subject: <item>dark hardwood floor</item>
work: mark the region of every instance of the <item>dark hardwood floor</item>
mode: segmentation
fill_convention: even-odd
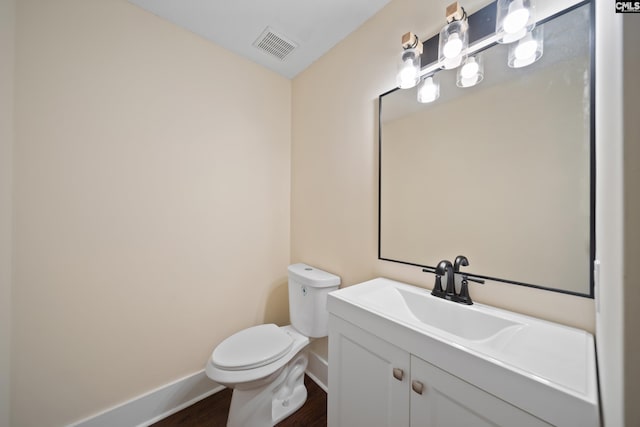
[[[205,399],[152,425],[152,427],[171,427],[175,426],[186,427],[225,426],[231,399],[232,390],[226,389]],[[327,395],[310,377],[305,376],[305,383],[308,393],[307,401],[300,409],[278,424],[277,427],[327,427]]]

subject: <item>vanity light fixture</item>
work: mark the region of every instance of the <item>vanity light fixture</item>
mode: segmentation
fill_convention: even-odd
[[[412,88],[419,84],[417,95],[418,103],[431,103],[440,97],[439,83],[433,78],[436,73],[445,70],[457,69],[456,86],[462,88],[472,87],[483,81],[484,77],[483,61],[481,51],[496,42],[503,43],[510,43],[507,63],[510,68],[519,68],[532,64],[541,58],[543,53],[543,26],[536,27],[535,16],[535,0],[497,0],[469,16],[457,1],[447,6],[445,15],[447,23],[440,32],[422,43],[414,33],[408,32],[401,37],[403,50],[398,67],[397,84],[400,89]],[[428,63],[422,68],[422,61]],[[469,33],[471,28],[471,41]]]
[[[484,76],[483,62],[481,53],[476,55],[467,57],[464,61],[461,67],[458,68],[456,83],[457,86],[462,88],[474,86],[482,81]]]
[[[458,67],[462,62],[468,46],[468,24],[466,11],[456,2],[448,6],[446,10],[447,25],[444,26],[440,32],[439,37],[438,59],[443,69],[452,69]]]
[[[534,30],[526,34],[524,38],[520,39],[517,43],[513,44],[509,47],[508,60],[508,66],[512,68],[520,68],[532,64],[541,58],[543,54],[543,27],[538,27]]]
[[[423,45],[415,34],[408,32],[402,36],[402,42],[403,52],[402,52],[398,68],[397,81],[398,87],[404,89],[411,88],[417,85],[420,81],[421,61],[421,57],[423,49]]]
[[[535,5],[534,0],[497,0],[496,32],[499,36],[498,43],[511,43],[521,39],[535,27]]]
[[[429,76],[424,79],[418,88],[417,97],[417,101],[421,103],[429,103],[434,101],[439,98],[440,90],[439,84],[434,80],[434,76]]]

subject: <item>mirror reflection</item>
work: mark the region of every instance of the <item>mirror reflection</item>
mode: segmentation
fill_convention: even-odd
[[[592,222],[591,177],[591,132],[590,13],[588,3],[544,23],[544,55],[540,60],[526,67],[516,69],[507,67],[508,45],[496,45],[481,52],[485,79],[474,87],[457,88],[455,71],[440,71],[433,78],[440,83],[440,99],[430,104],[418,104],[416,89],[393,91],[380,97],[380,219],[379,258],[433,268],[442,258],[451,260],[460,254],[467,255],[471,265],[464,269],[477,276],[583,295],[591,295]]]

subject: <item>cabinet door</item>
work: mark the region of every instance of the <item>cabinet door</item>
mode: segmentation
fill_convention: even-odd
[[[409,427],[409,377],[410,359],[408,353],[337,317],[331,315],[329,321],[329,334],[328,427]]]
[[[516,427],[551,426],[538,418],[513,406],[502,400],[412,355],[411,360],[411,388],[410,409],[411,427],[483,427],[487,426]]]

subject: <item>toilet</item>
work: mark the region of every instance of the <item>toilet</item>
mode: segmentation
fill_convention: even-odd
[[[289,309],[291,325],[279,327],[274,324],[265,324],[251,327],[238,332],[222,341],[214,350],[206,365],[206,373],[209,378],[220,384],[234,389],[226,427],[260,427],[273,426],[300,408],[307,399],[307,391],[304,385],[304,374],[309,360],[305,350],[311,338],[325,337],[328,332],[328,313],[326,308],[327,294],[340,286],[340,277],[305,264],[300,263],[288,266]]]

